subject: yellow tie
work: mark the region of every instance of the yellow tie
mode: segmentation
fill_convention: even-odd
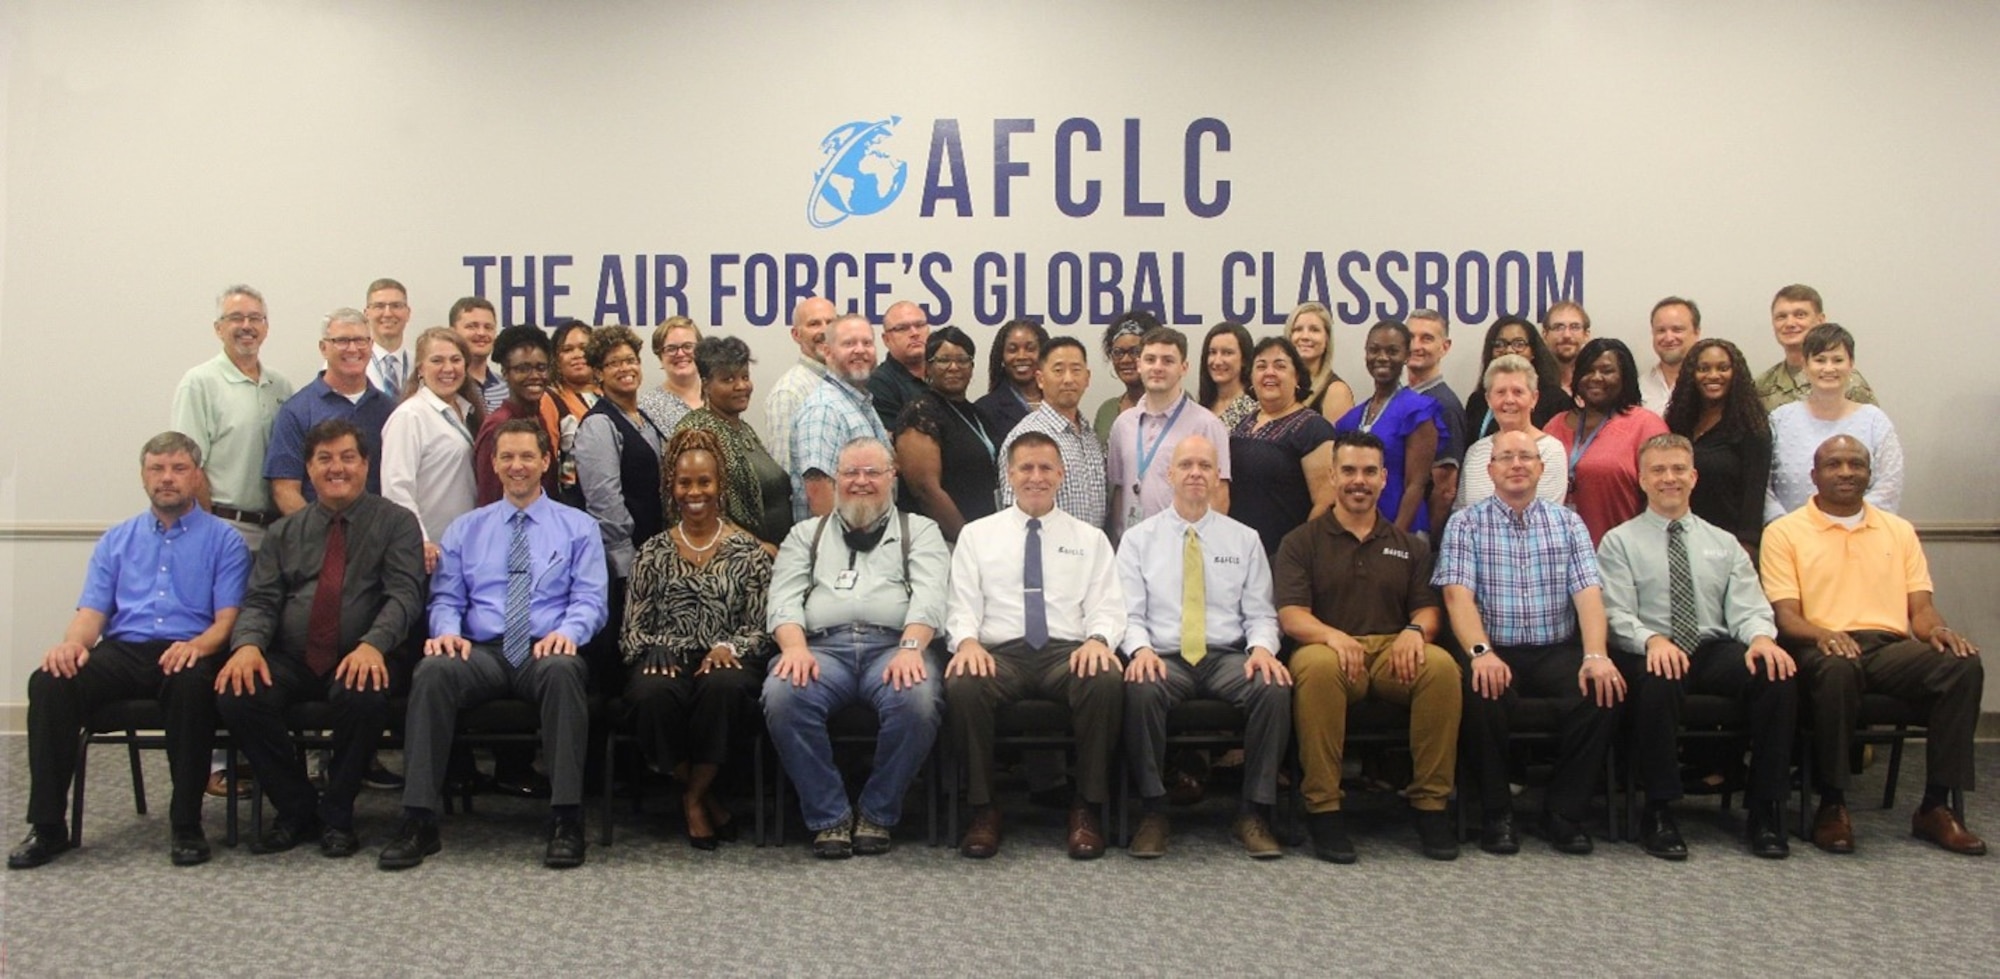
[[[1183,554],[1183,580],[1182,597],[1183,617],[1180,653],[1184,661],[1191,666],[1198,664],[1205,656],[1205,599],[1204,564],[1200,542],[1192,526],[1185,531]]]

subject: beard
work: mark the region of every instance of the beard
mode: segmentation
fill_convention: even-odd
[[[845,526],[852,530],[864,530],[872,527],[884,517],[893,506],[894,492],[892,488],[887,494],[870,497],[850,498],[844,497],[838,500],[835,509]]]

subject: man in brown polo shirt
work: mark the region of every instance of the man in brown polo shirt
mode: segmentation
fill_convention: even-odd
[[[1449,654],[1431,642],[1441,626],[1440,599],[1429,583],[1432,559],[1426,542],[1381,519],[1376,504],[1387,480],[1383,443],[1371,434],[1351,431],[1334,440],[1333,479],[1338,501],[1330,511],[1286,535],[1278,551],[1274,575],[1280,627],[1299,647],[1289,660],[1296,687],[1294,714],[1310,833],[1316,854],[1323,860],[1351,864],[1357,857],[1342,820],[1340,783],[1348,705],[1371,695],[1411,708],[1410,731],[1415,777],[1407,792],[1425,856],[1446,861],[1458,856],[1458,842],[1444,808],[1452,791],[1462,696],[1459,668]]]

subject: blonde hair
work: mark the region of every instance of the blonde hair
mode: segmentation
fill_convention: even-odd
[[[1287,341],[1292,341],[1293,334],[1300,318],[1309,314],[1318,316],[1322,322],[1325,336],[1324,349],[1317,365],[1309,368],[1310,393],[1305,401],[1309,403],[1316,403],[1333,381],[1337,380],[1332,367],[1334,356],[1333,317],[1330,310],[1325,304],[1314,301],[1308,301],[1297,306],[1286,318],[1283,335]]]

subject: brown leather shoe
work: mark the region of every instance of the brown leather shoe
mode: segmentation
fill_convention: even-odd
[[[1986,844],[1959,822],[1949,806],[1939,805],[1926,812],[1920,811],[1912,816],[1912,834],[1917,838],[1931,842],[1948,851],[1964,855],[1983,856],[1987,851]]]
[[[1143,816],[1128,849],[1129,854],[1134,858],[1149,859],[1163,857],[1167,851],[1169,835],[1169,821],[1163,813],[1151,813]]]
[[[1067,841],[1069,855],[1072,859],[1083,860],[1094,859],[1102,855],[1104,848],[1104,840],[1094,808],[1087,806],[1071,807],[1069,812]]]
[[[996,854],[1001,842],[1001,823],[997,807],[986,806],[974,809],[971,822],[961,841],[960,852],[962,856],[977,859],[987,859]]]
[[[1252,858],[1262,860],[1274,859],[1282,856],[1282,847],[1263,818],[1254,814],[1243,814],[1236,817],[1232,825],[1232,836],[1241,843]]]
[[[1855,848],[1851,821],[1845,804],[1822,803],[1816,813],[1812,834],[1813,844],[1823,851],[1835,854],[1852,854]]]

